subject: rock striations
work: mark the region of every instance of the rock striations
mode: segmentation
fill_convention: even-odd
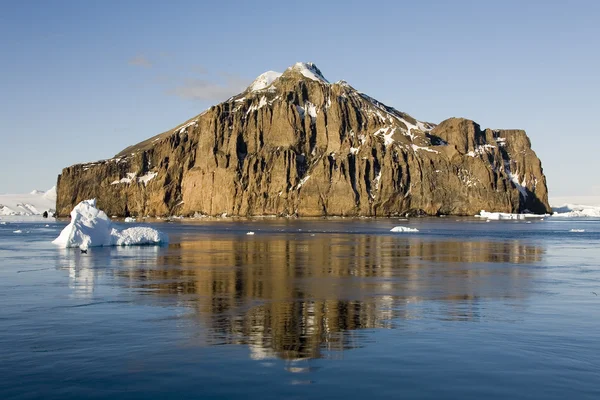
[[[329,83],[313,63],[297,63],[282,74],[270,71],[260,76],[242,93],[214,106],[174,129],[127,148],[111,159],[68,167],[58,177],[57,213],[64,217],[82,200],[96,198],[100,207],[110,215],[124,216],[217,215],[242,216],[264,215],[297,216],[380,216],[426,214],[474,215],[482,209],[501,212],[549,212],[546,181],[541,165],[524,130],[483,130],[474,121],[453,117],[437,125],[419,121],[356,90],[344,81]]]

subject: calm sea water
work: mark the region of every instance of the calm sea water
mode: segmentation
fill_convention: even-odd
[[[487,223],[476,219],[428,218],[409,220],[280,220],[160,223],[153,226],[170,234],[169,247],[91,248],[87,254],[54,248],[49,242],[59,234],[64,222],[10,223],[0,226],[0,399],[47,399],[108,398],[112,399],[195,398],[302,399],[308,398],[531,399],[600,399],[600,295],[600,268],[600,220],[554,220]],[[419,233],[389,233],[396,224],[419,228]]]

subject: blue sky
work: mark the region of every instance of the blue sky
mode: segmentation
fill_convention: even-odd
[[[400,1],[380,2],[348,1],[338,4],[330,2],[241,1],[237,2],[163,1],[0,1],[0,193],[16,193],[51,187],[63,167],[77,163],[109,158],[127,146],[169,129],[239,91],[265,70],[281,71],[298,61],[314,61],[330,81],[344,79],[358,89],[421,120],[437,122],[456,115],[473,119],[486,128],[525,128],[547,174],[551,196],[600,195],[599,157],[600,133],[596,119],[600,110],[600,1]]]

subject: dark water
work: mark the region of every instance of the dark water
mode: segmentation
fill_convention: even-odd
[[[548,220],[531,222],[489,222],[472,219],[439,218],[409,220],[337,220],[164,223],[156,226],[170,235],[169,247],[93,248],[87,254],[55,248],[50,242],[65,224],[57,223],[9,223],[0,227],[0,399],[137,398],[240,398],[259,399],[350,398],[489,399],[600,399],[600,295],[600,263],[600,220]],[[419,228],[419,233],[389,233],[395,224]]]

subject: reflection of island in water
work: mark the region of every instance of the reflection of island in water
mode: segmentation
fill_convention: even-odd
[[[355,329],[391,327],[392,319],[431,318],[466,320],[479,320],[482,300],[515,301],[527,296],[533,271],[517,264],[539,262],[543,249],[518,242],[438,241],[380,235],[352,235],[334,234],[311,237],[307,235],[276,235],[247,237],[202,235],[161,250],[154,261],[140,265],[137,257],[125,258],[116,272],[128,286],[166,298],[175,296],[177,304],[193,307],[209,344],[237,343],[249,345],[253,358],[279,357],[289,359],[322,357],[322,350],[341,350],[360,346]],[[435,304],[435,307],[420,307],[421,304]]]

